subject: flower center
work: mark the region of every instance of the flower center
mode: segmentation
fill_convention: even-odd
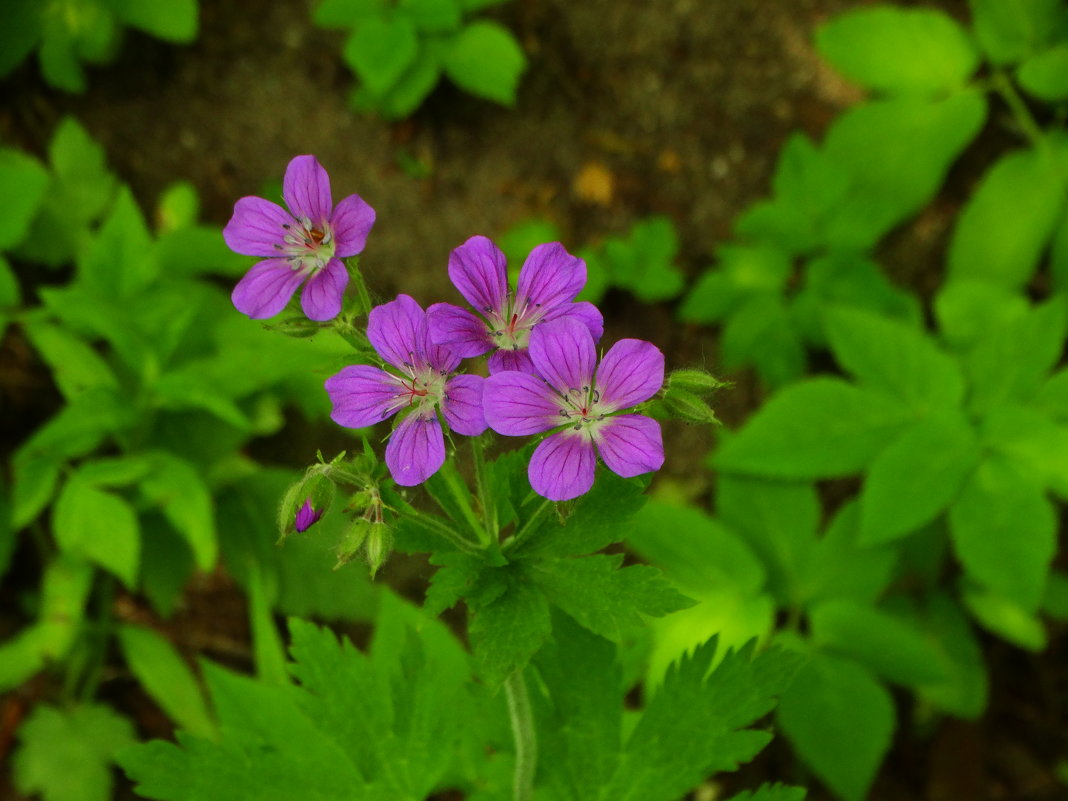
[[[487,326],[491,334],[497,341],[498,348],[508,350],[518,350],[528,348],[531,330],[542,317],[541,304],[533,304],[526,300],[519,303],[510,299],[504,311],[487,308],[483,309],[487,319]]]
[[[415,414],[421,415],[424,419],[433,414],[433,410],[445,397],[445,389],[447,374],[443,371],[436,371],[428,366],[417,368],[409,365],[407,377],[394,377],[400,386],[398,394],[398,406],[402,407],[413,408]]]
[[[565,424],[576,430],[595,428],[607,415],[599,409],[600,397],[600,392],[590,386],[584,386],[580,388],[570,388],[568,394],[559,397],[560,415]]]
[[[302,272],[308,275],[314,275],[324,267],[334,257],[336,244],[331,226],[324,221],[319,227],[306,217],[302,217],[297,220],[297,225],[282,223],[286,232],[284,236],[284,244],[275,247],[283,251],[293,270]]]

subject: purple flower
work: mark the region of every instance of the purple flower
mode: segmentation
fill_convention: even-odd
[[[238,310],[254,319],[268,318],[280,313],[300,284],[307,281],[301,296],[301,308],[310,319],[320,321],[338,316],[349,277],[341,258],[361,253],[375,218],[375,211],[357,195],[350,195],[333,207],[328,174],[312,155],[302,155],[291,160],[284,176],[283,197],[290,211],[262,198],[249,196],[238,199],[231,219],[223,230],[224,239],[231,249],[243,255],[269,257],[255,264],[233,290],[232,300]]]
[[[500,372],[485,380],[484,413],[489,426],[501,434],[516,436],[529,435],[563,427],[537,445],[528,468],[530,483],[537,493],[551,500],[566,500],[580,496],[593,486],[597,452],[607,467],[624,478],[660,469],[664,460],[661,432],[658,422],[641,414],[619,413],[652,397],[664,383],[664,356],[652,343],[633,339],[619,340],[604,356],[598,367],[594,339],[587,327],[571,317],[538,325],[531,335],[529,353],[538,375],[515,372]]]
[[[517,291],[513,297],[509,292],[504,254],[485,236],[475,236],[451,252],[448,269],[451,281],[479,315],[450,304],[438,303],[428,309],[431,338],[435,343],[448,345],[466,359],[494,350],[487,363],[491,374],[511,370],[533,373],[528,347],[532,329],[541,322],[567,317],[582,321],[597,341],[603,333],[603,316],[592,303],[573,301],[586,283],[586,266],[584,260],[570,255],[560,243],[541,244],[533,249],[519,272]]]
[[[322,516],[323,510],[316,510],[312,505],[311,499],[309,497],[297,512],[295,518],[294,527],[297,533],[301,533],[305,531],[317,522]]]
[[[333,404],[332,419],[342,426],[358,428],[372,425],[400,411],[406,412],[393,431],[385,452],[386,463],[396,483],[405,486],[413,486],[426,480],[440,468],[445,458],[444,436],[436,411],[440,410],[450,429],[467,436],[476,436],[487,428],[482,409],[484,377],[472,375],[452,375],[462,358],[449,347],[434,345],[428,337],[427,315],[414,299],[402,294],[393,301],[374,308],[369,314],[367,336],[381,358],[396,369],[396,373],[365,365],[350,366],[328,379],[325,386]]]

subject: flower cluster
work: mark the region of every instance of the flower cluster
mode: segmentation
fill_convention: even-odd
[[[348,366],[324,384],[333,404],[332,419],[344,427],[363,428],[396,416],[385,454],[386,464],[397,485],[410,486],[424,482],[445,464],[445,430],[473,437],[489,428],[506,436],[545,435],[534,451],[528,470],[531,485],[538,494],[555,501],[578,498],[593,486],[597,458],[620,476],[629,477],[658,470],[665,460],[659,423],[632,409],[652,398],[664,384],[664,356],[651,342],[621,339],[597,362],[597,343],[603,332],[603,316],[593,304],[574,300],[586,283],[586,265],[557,242],[534,247],[520,270],[516,290],[509,289],[504,253],[488,238],[476,235],[451,252],[448,264],[449,279],[474,311],[439,302],[425,310],[406,294],[370,310],[366,336],[383,364]],[[223,233],[230,248],[242,254],[269,257],[255,265],[232,292],[235,306],[253,319],[278,315],[302,283],[301,309],[313,320],[329,320],[340,313],[349,275],[341,259],[361,252],[376,215],[358,195],[350,195],[333,208],[328,176],[313,156],[298,156],[287,167],[282,195],[290,211],[261,198],[242,197]],[[457,371],[463,360],[487,355],[489,377]],[[310,501],[297,515],[298,530],[316,522]]]

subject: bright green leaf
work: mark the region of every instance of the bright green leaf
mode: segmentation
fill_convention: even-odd
[[[800,672],[781,699],[777,713],[778,724],[804,762],[845,801],[860,801],[864,798],[891,743],[895,717],[893,701],[888,691],[856,662],[817,653]]]
[[[125,661],[142,686],[171,718],[182,728],[197,736],[211,738],[215,735],[215,728],[207,709],[198,681],[186,663],[168,640],[151,629],[124,624],[118,631],[118,637]]]
[[[839,379],[818,377],[792,385],[773,396],[715,455],[714,464],[721,470],[773,478],[798,479],[835,477],[859,472],[869,465],[881,450],[891,443],[909,420],[910,414],[905,407],[882,393],[853,385]]]
[[[461,19],[461,10],[456,0],[399,0],[397,7],[404,13],[408,14],[418,29],[432,33],[446,33],[458,29]]]
[[[899,438],[876,457],[867,474],[860,499],[861,531],[860,542],[864,545],[882,544],[902,537],[931,521],[951,503],[980,458],[978,437],[971,423],[958,412],[919,421],[903,432]]]
[[[39,207],[49,182],[48,173],[37,160],[17,150],[0,147],[0,190],[8,200],[4,213],[0,220],[0,251],[7,250],[15,246],[25,238],[32,219]]]
[[[1007,458],[1018,472],[1029,477],[1036,483],[1049,488],[1062,497],[1068,497],[1068,427],[1058,424],[1040,411],[1027,406],[1007,405],[992,409],[981,424],[984,444],[993,451]]]
[[[1004,459],[988,458],[974,473],[950,508],[950,530],[955,551],[969,576],[983,586],[1020,606],[1025,611],[1034,612],[1041,600],[1050,564],[1056,550],[1056,517],[1054,508],[1045,497],[1041,485],[1016,470]]]
[[[191,43],[196,39],[198,24],[198,0],[155,0],[149,3],[138,0],[107,0],[116,15],[126,24],[162,39],[178,43]]]
[[[954,280],[944,285],[935,298],[934,309],[942,338],[953,347],[967,348],[988,334],[991,329],[996,329],[1027,313],[1029,304],[1022,296],[1000,285],[980,280]]]
[[[992,591],[973,588],[966,588],[963,598],[964,603],[975,618],[984,628],[1013,644],[1030,651],[1039,652],[1045,649],[1048,642],[1048,636],[1044,625],[1032,612],[1012,600]]]
[[[859,544],[860,520],[859,502],[853,500],[842,506],[832,519],[823,535],[811,549],[808,559],[796,568],[799,575],[797,592],[799,605],[806,605],[822,599],[846,598],[870,604],[879,598],[894,578],[898,552],[894,547],[872,547]]]
[[[368,18],[381,15],[386,7],[386,0],[322,0],[315,9],[313,16],[315,24],[325,27],[341,28],[348,27],[355,27]]]
[[[343,54],[346,61],[351,65],[367,89],[377,95],[384,94],[396,83],[417,58],[419,44],[416,31],[411,21],[401,15],[392,18],[372,17],[363,21],[345,44]]]
[[[878,5],[848,11],[835,17],[818,32],[816,41],[819,53],[848,78],[869,89],[893,93],[933,95],[961,88],[978,66],[978,55],[968,36],[951,17],[936,9],[910,9],[888,5]]]
[[[527,66],[526,56],[513,35],[499,24],[488,21],[476,21],[464,27],[454,39],[444,56],[443,65],[446,75],[457,85],[474,95],[492,100],[506,106],[513,106],[520,77]]]
[[[1035,52],[1047,41],[1059,32],[1063,32],[1063,12],[1059,0],[969,0],[975,33],[979,44],[994,64],[1004,64],[1018,62]]]
[[[986,280],[1011,289],[1023,288],[1030,280],[1064,210],[1065,185],[1051,156],[1040,150],[1014,151],[1002,156],[985,174],[959,216],[950,241],[948,257],[948,274],[951,280]]]
[[[87,559],[101,566],[121,579],[128,588],[133,588],[136,582],[140,560],[141,541],[137,517],[132,507],[120,496],[93,487],[75,479],[66,482],[57,500],[54,512],[53,525],[58,543],[64,551]]]
[[[53,377],[64,396],[69,400],[90,389],[101,388],[117,390],[118,384],[114,374],[104,358],[91,346],[65,328],[48,323],[41,318],[30,318],[24,329],[35,348],[52,370]]]
[[[400,119],[406,117],[415,111],[436,86],[439,80],[441,69],[440,58],[434,48],[423,42],[413,62],[385,94],[376,99],[376,106],[381,113],[391,119]]]
[[[65,710],[43,705],[38,706],[18,730],[20,745],[13,758],[14,782],[20,792],[28,794],[40,793],[46,801],[107,801],[112,798],[111,761],[119,751],[136,742],[132,723],[105,705],[87,704]]]
[[[1060,44],[1048,50],[1035,54],[1021,64],[1017,73],[1018,82],[1028,92],[1039,99],[1051,102],[1057,102],[1068,100],[1068,45]]]
[[[128,298],[136,294],[157,278],[158,265],[154,257],[151,237],[142,215],[129,189],[122,187],[109,215],[100,228],[99,233],[85,253],[78,260],[79,277],[92,289],[102,294]]]
[[[153,469],[141,482],[142,491],[148,501],[160,507],[164,515],[179,534],[186,540],[194,554],[199,568],[208,572],[215,566],[217,550],[216,532],[211,494],[196,468],[188,462],[170,454],[160,452],[152,456]]]
[[[543,593],[532,585],[526,572],[509,567],[501,570],[506,583],[504,593],[489,602],[471,610],[468,632],[472,650],[482,678],[492,688],[497,688],[514,670],[522,669],[548,636],[551,630],[549,607]]]
[[[740,305],[728,319],[722,335],[721,345],[724,368],[730,370],[737,369],[746,364],[754,364],[761,378],[770,386],[781,386],[803,375],[806,364],[805,351],[797,328],[787,307],[781,297],[767,292],[752,296]]]

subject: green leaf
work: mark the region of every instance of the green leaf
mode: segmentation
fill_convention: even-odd
[[[683,322],[692,323],[709,324],[718,322],[736,307],[738,301],[742,294],[732,282],[730,276],[722,269],[714,268],[705,272],[699,277],[683,300],[677,311],[677,318]]]
[[[612,284],[630,291],[643,301],[651,303],[672,298],[682,290],[684,282],[683,275],[674,263],[679,248],[678,235],[670,218],[658,215],[644,219],[634,225],[625,239],[611,238],[604,243],[602,251]]]
[[[57,18],[54,13],[45,17],[43,21],[43,40],[38,54],[42,75],[50,85],[68,92],[81,93],[86,89],[85,73],[76,54],[76,43],[71,34]]]
[[[20,745],[13,758],[14,783],[20,792],[28,794],[40,793],[46,801],[108,801],[112,796],[111,762],[119,751],[136,741],[131,721],[106,706],[86,703],[66,711],[40,704],[18,730]]]
[[[935,648],[915,626],[889,612],[848,600],[830,600],[814,606],[809,613],[812,641],[818,646],[855,659],[886,680],[913,687],[946,679],[945,675],[938,663],[938,654]]]
[[[808,559],[798,566],[798,605],[806,605],[822,599],[845,598],[871,604],[882,594],[894,578],[898,554],[896,548],[863,546],[859,541],[860,523],[859,503],[855,499],[841,507],[828,526],[822,538],[812,548]]]
[[[211,493],[201,478],[198,470],[191,463],[168,453],[160,452],[152,455],[153,466],[151,471],[141,482],[142,493],[149,502],[160,507],[164,515],[174,528],[188,543],[201,570],[208,571],[214,568],[217,554],[217,542]]]
[[[979,58],[968,36],[951,17],[936,9],[909,9],[887,5],[862,8],[840,14],[818,31],[816,40],[819,53],[848,78],[869,89],[891,93],[932,95],[962,88],[977,67]]]
[[[971,423],[959,411],[918,421],[903,432],[900,437],[877,456],[869,469],[860,498],[861,544],[870,546],[889,542],[904,536],[931,521],[951,503],[979,461],[981,453],[977,435]]]
[[[461,19],[461,9],[455,0],[399,0],[397,8],[408,15],[419,30],[426,31],[430,33],[447,33],[455,30],[459,27]]]
[[[1055,36],[1064,32],[1063,13],[1059,0],[1014,0],[1010,3],[1003,0],[969,0],[976,38],[990,60],[995,64],[1006,64],[1021,61]]]
[[[1050,417],[1063,422],[1068,420],[1068,368],[1062,368],[1049,377],[1043,384],[1036,395],[1034,405]]]
[[[729,317],[723,332],[721,344],[724,369],[733,370],[748,364],[754,364],[761,378],[770,386],[780,386],[794,380],[804,373],[806,364],[804,348],[790,312],[781,297],[768,293],[760,293],[749,298]]]
[[[136,0],[107,0],[117,17],[127,24],[159,38],[176,43],[191,43],[196,39],[198,26],[198,0],[155,0],[149,4]]]
[[[377,99],[376,104],[382,114],[391,119],[398,119],[406,117],[415,111],[436,86],[439,80],[441,71],[440,56],[436,48],[432,47],[426,42],[421,42],[418,54],[413,62],[384,95]]]
[[[983,586],[1017,604],[1026,612],[1035,611],[1041,601],[1050,564],[1056,550],[1056,513],[1038,484],[1016,470],[1003,458],[989,457],[975,471],[950,509],[950,530],[955,551],[969,576]]]
[[[153,256],[152,240],[142,215],[129,189],[123,186],[119,192],[109,215],[102,225],[98,235],[84,254],[78,260],[79,277],[92,289],[102,294],[116,295],[120,298],[129,298],[148,286],[158,276],[158,265]]]
[[[1064,182],[1059,176],[1059,170],[1045,150],[1025,150],[1005,154],[986,172],[959,216],[950,241],[948,257],[948,273],[950,280],[986,280],[1011,289],[1021,288],[1029,282],[1064,210]]]
[[[935,594],[930,600],[922,621],[930,641],[938,651],[938,665],[946,676],[943,680],[926,684],[917,688],[917,693],[947,712],[969,720],[976,720],[986,708],[988,692],[988,680],[981,648],[971,626],[955,600],[944,594]]]
[[[1060,102],[1068,99],[1068,45],[1060,44],[1047,50],[1035,54],[1021,64],[1017,73],[1017,78],[1022,88],[1035,97],[1050,102]]]
[[[383,14],[386,4],[385,0],[322,0],[315,9],[313,16],[314,23],[320,26],[338,28],[355,27],[370,17],[374,17]]]
[[[350,64],[368,90],[375,94],[384,94],[396,83],[417,58],[419,45],[415,28],[410,20],[402,16],[389,17],[371,17],[363,21],[346,43],[343,52],[346,62]]]
[[[552,631],[548,603],[542,592],[534,586],[527,571],[510,566],[497,571],[505,584],[504,592],[488,602],[471,609],[468,635],[479,673],[490,688],[497,688],[514,670],[522,669]]]
[[[118,390],[118,383],[110,367],[95,349],[66,329],[46,322],[40,317],[29,318],[24,328],[35,348],[52,370],[53,377],[65,398],[72,399],[88,390],[99,388]]]
[[[73,477],[66,482],[56,502],[53,525],[58,543],[65,552],[88,559],[118,576],[130,590],[135,586],[140,562],[141,541],[137,517],[132,507],[120,496],[95,488]]]
[[[879,392],[852,385],[839,379],[817,377],[795,384],[776,394],[753,416],[741,430],[724,444],[714,458],[714,465],[721,470],[774,478],[794,479],[823,478],[847,475],[861,471],[892,441],[909,420],[910,413],[904,406]]]
[[[798,754],[835,793],[846,801],[861,801],[865,796],[890,745],[895,719],[894,706],[888,691],[857,663],[818,652],[799,673],[781,699],[777,713],[778,723]]]
[[[8,250],[21,242],[28,233],[30,224],[42,201],[50,179],[44,167],[35,159],[17,150],[0,147],[0,191],[9,199],[3,216],[0,220],[0,251]],[[9,23],[5,17],[5,26]]]
[[[557,610],[552,619],[552,637],[532,660],[540,681],[528,683],[537,724],[539,763],[557,797],[568,800],[597,799],[613,774],[622,744],[622,709],[620,701],[625,690],[616,647],[576,623]]]
[[[1031,611],[1012,600],[992,591],[971,587],[964,590],[963,597],[964,603],[975,618],[984,628],[1011,643],[1031,652],[1040,652],[1046,648],[1048,641],[1047,633],[1044,625]]]
[[[534,561],[530,567],[530,577],[544,592],[549,601],[560,608],[589,630],[614,642],[619,642],[634,629],[642,626],[646,617],[658,617],[693,605],[693,601],[680,594],[655,567],[635,565],[620,569],[623,554],[602,554],[577,558]]]
[[[744,791],[732,797],[726,801],[804,801],[807,792],[804,788],[792,787],[776,783],[763,785],[755,791]]]
[[[964,396],[964,382],[962,372],[956,361],[942,352],[933,341],[917,330],[900,322],[859,310],[842,307],[825,312],[824,316],[828,337],[837,362],[864,384],[899,398],[919,415],[958,407]]]
[[[801,660],[794,654],[777,649],[764,652],[754,657],[752,644],[725,656],[714,670],[710,669],[716,649],[715,637],[673,665],[628,738],[615,775],[599,797],[621,801],[675,801],[712,773],[737,769],[739,763],[750,760],[772,738],[768,732],[746,728],[771,710],[794,676]]]
[[[0,27],[0,78],[5,77],[10,73],[25,59],[38,43],[41,31],[41,6],[37,0],[9,0],[5,7],[4,16],[4,25]]]
[[[982,435],[984,443],[990,450],[1005,457],[1017,471],[1037,484],[1050,489],[1063,498],[1068,498],[1068,427],[1056,423],[1041,411],[1025,406],[1008,405],[993,409],[982,422]]]
[[[526,56],[516,40],[509,31],[497,23],[486,21],[476,21],[465,26],[453,40],[444,55],[443,64],[446,75],[461,88],[477,96],[492,100],[506,106],[513,106],[520,77],[527,66]]]
[[[825,138],[824,148],[827,158],[835,160],[851,177],[849,193],[826,224],[826,242],[845,250],[866,250],[892,228],[924,207],[939,189],[952,163],[981,130],[986,114],[986,101],[981,92],[969,90],[935,101],[910,98],[867,102],[854,106],[837,118]]]
[[[934,309],[942,338],[951,346],[966,349],[986,336],[990,330],[997,329],[1028,312],[1028,303],[1022,296],[1002,286],[985,281],[954,280],[945,284],[935,298]]]
[[[989,326],[983,337],[965,357],[965,366],[971,385],[970,408],[981,414],[996,406],[1012,401],[1029,401],[1034,397],[1048,374],[1060,359],[1068,326],[1068,308],[1063,297],[1056,297],[998,326]]]
[[[169,641],[151,629],[124,624],[118,631],[118,638],[125,661],[142,686],[169,716],[182,728],[199,737],[213,738],[217,732],[208,711],[198,681],[186,663]]]
[[[210,273],[235,277],[243,275],[248,269],[247,259],[229,250],[221,236],[219,229],[211,226],[190,225],[162,233],[155,242],[155,255],[161,274],[171,276],[190,276]]]

